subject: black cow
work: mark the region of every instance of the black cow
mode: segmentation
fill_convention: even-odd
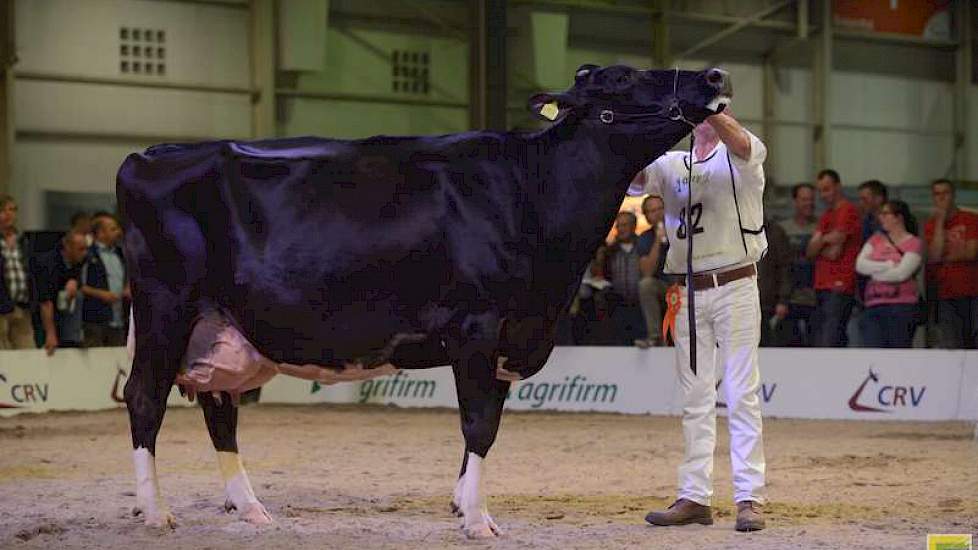
[[[568,307],[586,266],[607,233],[634,175],[688,134],[692,126],[720,109],[729,93],[729,78],[721,71],[640,71],[624,66],[579,68],[573,85],[566,93],[534,95],[530,108],[557,122],[537,133],[472,132],[432,137],[377,137],[351,141],[311,138],[163,145],[127,157],[118,174],[117,195],[126,225],[126,253],[134,300],[135,360],[124,392],[130,416],[137,475],[137,508],[151,525],[171,525],[173,519],[160,496],[155,473],[155,442],[164,415],[166,399],[191,348],[209,347],[216,331],[201,326],[224,326],[269,364],[333,374],[346,366],[359,374],[451,364],[454,369],[465,448],[453,503],[469,536],[492,536],[499,531],[486,512],[480,485],[483,460],[494,442],[510,381],[536,374],[552,352],[557,316]],[[198,396],[225,477],[229,505],[257,524],[271,520],[251,488],[236,452],[237,409],[231,399],[204,391]]]

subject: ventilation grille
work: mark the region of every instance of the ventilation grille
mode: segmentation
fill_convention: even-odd
[[[162,29],[143,28],[124,26],[119,28],[119,70],[121,74],[132,75],[166,76],[166,31]]]
[[[429,62],[430,56],[428,52],[400,50],[394,50],[391,54],[392,78],[392,92],[402,94],[427,95],[430,89],[429,74]]]

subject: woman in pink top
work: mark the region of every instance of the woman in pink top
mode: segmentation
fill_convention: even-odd
[[[916,236],[916,222],[910,212],[908,205],[903,201],[893,200],[884,204],[879,213],[879,218],[882,231],[873,234],[863,247],[857,259],[856,272],[870,277],[865,290],[864,302],[866,307],[860,319],[861,329],[866,347],[904,348],[911,347],[912,339],[917,322],[918,301],[919,295],[915,275],[921,266],[924,247],[922,240]]]

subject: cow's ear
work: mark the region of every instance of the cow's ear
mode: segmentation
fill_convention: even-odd
[[[531,97],[528,102],[530,111],[537,117],[545,120],[554,121],[566,111],[573,108],[576,104],[568,94],[561,94],[539,93]]]
[[[599,69],[600,67],[596,65],[590,64],[584,64],[579,67],[575,74],[575,82],[579,84],[585,82],[595,69]]]

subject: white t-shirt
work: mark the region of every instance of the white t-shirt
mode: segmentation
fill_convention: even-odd
[[[729,152],[721,141],[707,156],[693,163],[692,222],[694,230],[693,270],[697,273],[735,267],[759,261],[767,249],[767,241],[763,228],[763,211],[762,198],[765,183],[763,165],[767,152],[763,143],[751,133],[746,131],[751,143],[750,159],[743,159]],[[652,194],[662,197],[665,207],[665,228],[670,245],[664,271],[668,274],[686,274],[687,241],[686,212],[689,189],[689,152],[670,151],[644,169],[644,178],[637,178],[629,190],[630,195]]]

